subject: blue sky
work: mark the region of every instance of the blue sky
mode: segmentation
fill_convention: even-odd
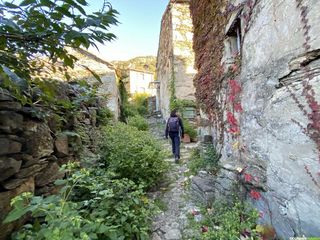
[[[93,48],[89,50],[106,60],[126,60],[138,56],[152,55],[156,56],[157,52],[159,38],[161,19],[169,0],[108,0],[112,5],[120,14],[118,17],[120,23],[118,26],[112,27],[111,31],[117,36],[117,39],[111,43],[107,43],[104,45],[99,45],[99,52]],[[88,0],[90,10],[99,10],[103,4],[103,0]]]

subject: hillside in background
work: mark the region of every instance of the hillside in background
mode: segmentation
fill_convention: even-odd
[[[122,79],[128,77],[129,71],[127,70],[132,69],[151,72],[155,74],[156,70],[156,57],[154,56],[141,56],[125,61],[112,61],[111,63],[116,67],[118,76]]]

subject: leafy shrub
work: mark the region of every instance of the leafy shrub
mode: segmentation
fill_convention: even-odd
[[[243,203],[238,200],[234,200],[234,202],[229,205],[225,203],[215,203],[214,206],[208,208],[202,209],[202,213],[203,217],[202,221],[198,222],[193,222],[192,224],[194,228],[201,229],[202,226],[206,226],[208,231],[202,234],[200,238],[203,240],[222,239],[235,240],[240,239],[240,235],[243,235],[245,237],[251,237],[248,239],[256,240],[260,239],[260,238],[256,230],[256,221],[258,220],[259,214],[256,210],[249,206]]]
[[[148,132],[140,131],[137,128],[129,126],[123,123],[118,123],[113,126],[109,126],[105,128],[106,139],[102,147],[102,160],[106,165],[107,168],[118,174],[118,177],[123,178],[127,178],[137,183],[144,183],[146,187],[150,187],[155,184],[167,169],[168,164],[164,161],[161,146]]]
[[[147,121],[142,116],[138,115],[131,117],[128,118],[128,125],[135,127],[139,130],[143,131],[147,131],[149,126],[148,125]]]
[[[220,168],[219,164],[220,154],[218,153],[217,152],[215,148],[212,144],[209,145],[204,148],[204,149],[202,158],[204,163],[205,169],[206,170],[211,173],[213,174],[217,173]]]
[[[203,169],[213,174],[217,173],[220,167],[219,166],[219,162],[220,156],[216,151],[216,150],[213,145],[209,145],[204,148],[203,153],[201,153],[199,148],[193,150],[192,154],[191,155],[191,161],[189,161],[188,165],[191,174],[197,174],[199,170]]]
[[[190,100],[180,99],[174,98],[170,100],[170,109],[171,111],[175,109],[180,112],[183,113],[186,107],[194,107],[194,108],[196,107],[196,103],[194,101]]]
[[[107,125],[110,121],[112,118],[113,120],[114,115],[110,109],[106,108],[100,108],[102,109],[98,109],[97,114],[97,122],[99,125],[103,125],[103,126]]]
[[[194,128],[190,123],[188,120],[184,119],[183,118],[184,133],[188,134],[191,137],[189,138],[195,139],[197,136],[197,132]]]
[[[188,163],[188,167],[190,170],[190,174],[195,175],[197,174],[199,170],[203,169],[205,167],[203,159],[200,156],[200,149],[198,148],[192,150],[190,160]]]
[[[6,220],[8,222],[19,218],[29,211],[35,219],[33,223],[25,225],[22,230],[14,234],[14,239],[37,239],[41,240],[79,239],[136,239],[138,240],[149,239],[149,229],[151,217],[155,210],[155,205],[147,199],[142,187],[129,180],[125,179],[112,179],[113,174],[100,169],[93,169],[90,171],[86,169],[80,169],[73,173],[68,180],[59,180],[58,184],[65,184],[59,195],[46,197],[34,196],[30,193],[25,193],[15,198],[12,202],[14,209],[8,216]]]
[[[146,93],[137,93],[132,96],[132,100],[130,104],[136,107],[137,110],[140,115],[144,115],[148,114],[148,99],[149,95]]]

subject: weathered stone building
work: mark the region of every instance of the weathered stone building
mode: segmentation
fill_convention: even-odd
[[[286,0],[282,1],[274,0],[199,1],[191,0],[190,6],[194,27],[194,46],[196,61],[195,65],[198,71],[194,80],[197,98],[203,111],[203,130],[213,136],[215,144],[222,155],[221,161],[222,169],[212,185],[215,189],[214,198],[225,197],[236,178],[242,179],[248,198],[261,212],[260,222],[273,225],[278,235],[286,239],[295,236],[320,236],[320,103],[320,2],[316,0]]]
[[[171,0],[168,5],[162,18],[158,53],[157,60],[157,79],[160,83],[160,105],[161,111],[164,117],[168,117],[170,110],[170,102],[175,99],[195,101],[194,93],[193,78],[195,71],[193,67],[194,63],[194,54],[192,48],[192,42],[193,32],[188,0]]]
[[[106,99],[105,104],[109,109],[113,112],[115,119],[118,119],[120,111],[119,93],[117,83],[115,68],[112,64],[82,49],[80,49],[76,52],[72,53],[79,59],[74,69],[70,70],[71,77],[77,80],[84,80],[88,82],[93,85],[97,85],[98,95]],[[88,68],[99,76],[101,80],[101,83],[98,82],[91,72],[85,69]],[[87,67],[85,68],[83,66]]]

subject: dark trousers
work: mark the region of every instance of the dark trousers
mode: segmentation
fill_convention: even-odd
[[[179,158],[180,160],[180,137],[179,132],[169,132],[169,135],[171,139],[172,145],[172,153],[174,154],[175,158]]]

